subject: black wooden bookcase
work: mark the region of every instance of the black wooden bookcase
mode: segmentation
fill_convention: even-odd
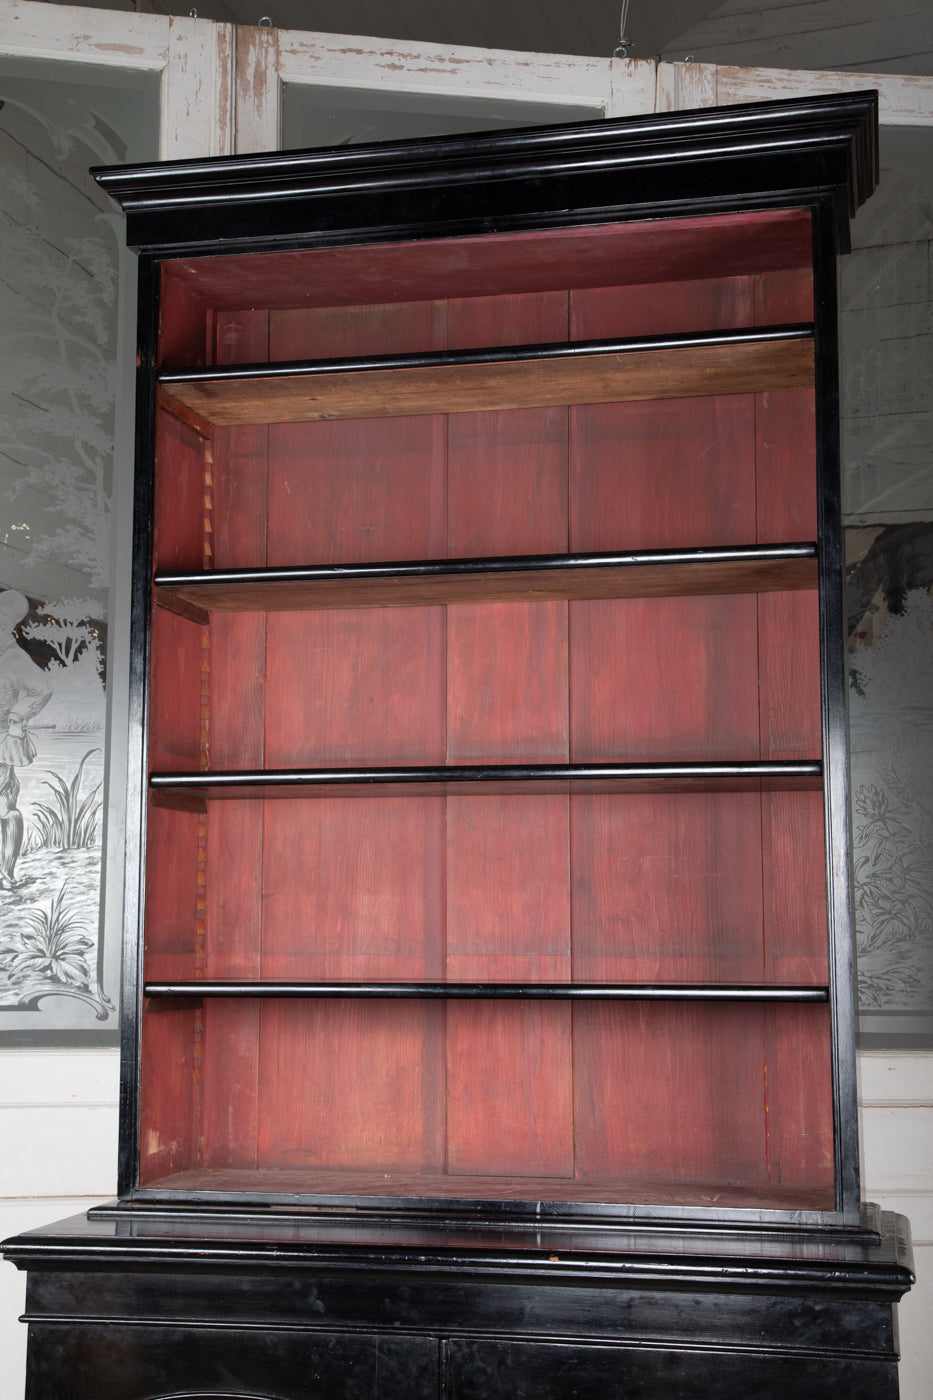
[[[911,1281],[907,1224],[859,1200],[841,577],[835,260],[877,175],[875,96],[858,94],[473,137],[102,170],[140,259],[137,475],[119,1201],[4,1245],[28,1277],[29,1397],[528,1397],[897,1396],[895,1303]]]

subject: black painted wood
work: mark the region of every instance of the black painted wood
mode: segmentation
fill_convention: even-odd
[[[836,248],[849,247],[848,219],[874,188],[878,167],[875,93],[865,92],[492,134],[380,144],[337,151],[279,152],[268,155],[94,170],[95,177],[126,211],[129,246],[167,256],[235,248],[315,246],[573,224],[717,209],[777,208],[806,202],[813,192],[833,192]]]
[[[893,1302],[910,1282],[910,1250],[896,1216],[880,1217],[880,1232],[776,1233],[770,1241],[729,1230],[540,1225],[436,1224],[386,1225],[364,1219],[225,1219],[192,1212],[116,1212],[114,1219],[76,1217],[8,1244],[16,1263],[30,1268],[26,1309],[31,1331],[30,1400],[104,1396],[132,1400],[197,1392],[276,1397],[367,1396],[543,1395],[561,1400],[580,1395],[698,1396],[719,1393],[782,1400],[796,1385],[803,1395],[877,1397],[896,1397]]]
[[[743,1001],[766,1002],[827,1002],[829,994],[826,987],[743,985],[618,985],[583,983],[467,983],[445,982],[395,983],[252,981],[145,982],[144,993],[149,998],[216,997],[415,999],[455,999],[598,1000]]]
[[[504,765],[428,767],[246,770],[232,771],[203,770],[197,773],[158,772],[150,774],[149,785],[154,798],[163,804],[185,806],[186,802],[250,797],[381,796],[556,794],[616,792],[817,790],[823,766],[817,761],[767,761],[669,763]]]
[[[95,172],[126,210],[129,245],[140,251],[139,371],[119,1201],[105,1210],[5,1242],[6,1255],[28,1272],[29,1400],[151,1400],[192,1395],[280,1400],[302,1397],[563,1400],[579,1395],[674,1400],[714,1397],[892,1400],[897,1395],[895,1304],[912,1280],[907,1223],[860,1209],[855,1094],[840,565],[835,256],[848,247],[848,220],[872,190],[878,169],[874,95],[863,93],[389,146],[172,163]],[[768,559],[818,558],[825,700],[823,764],[530,765],[507,768],[302,771],[146,775],[148,642],[152,589],[153,428],[156,402],[159,264],[174,257],[351,245],[785,208],[808,210],[813,225],[814,337],[819,458],[819,546],[780,546]],[[361,996],[600,996],[831,999],[833,1023],[836,1200],[832,1211],[618,1204],[354,1196],[316,1200],[277,1194],[266,1208],[241,1195],[140,1188],[139,1026],[143,998],[195,1007],[204,996],[348,995],[332,984],[143,982],[139,943],[147,803],[202,805],[222,795],[412,791],[548,791],[601,783],[621,788],[824,786],[832,943],[829,988],[544,987],[357,984]],[[341,573],[357,579],[540,569],[601,568],[595,555],[356,566]],[[306,570],[299,559],[293,569],[161,576],[154,591],[253,581],[311,584],[342,570]],[[295,371],[290,365],[245,367],[251,378]],[[633,554],[612,565],[647,566]],[[558,353],[593,353],[585,344]]]
[[[161,370],[156,378],[159,384],[215,383],[326,375],[345,372],[520,362],[666,349],[723,346],[737,347],[781,341],[810,339],[814,336],[812,324],[794,324],[760,329],[752,327],[732,331],[619,339],[609,339],[502,347],[489,347],[472,350],[340,358],[316,361],[311,360]]]

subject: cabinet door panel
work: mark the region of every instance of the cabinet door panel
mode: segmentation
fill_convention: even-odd
[[[159,1400],[166,1396],[227,1400],[236,1395],[253,1400],[436,1400],[437,1344],[429,1339],[330,1334],[302,1335],[266,1328],[239,1332],[223,1328],[89,1325],[74,1327],[31,1327],[27,1400]]]
[[[849,1400],[897,1400],[897,1381],[895,1364],[873,1361],[748,1354],[732,1355],[723,1351],[644,1349],[478,1342],[458,1342],[450,1345],[448,1400],[604,1400],[736,1400],[784,1400],[791,1394],[805,1395],[808,1400],[835,1400],[842,1394]]]

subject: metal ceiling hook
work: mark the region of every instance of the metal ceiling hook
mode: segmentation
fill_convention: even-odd
[[[629,58],[632,42],[625,34],[630,0],[622,0],[622,5],[620,19],[620,39],[613,53],[613,57],[624,58]]]

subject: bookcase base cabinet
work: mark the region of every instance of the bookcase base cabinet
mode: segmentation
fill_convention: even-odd
[[[406,1246],[362,1241],[342,1246],[309,1226],[212,1227],[211,1238],[198,1240],[191,1225],[160,1234],[152,1227],[76,1220],[21,1239],[19,1248],[33,1256],[26,1309],[30,1327],[28,1400],[160,1400],[164,1397],[265,1400],[578,1400],[840,1400],[897,1400],[895,1300],[910,1283],[908,1240],[901,1217],[879,1214],[874,1243],[833,1241],[801,1248],[788,1241],[741,1243],[667,1231],[583,1252],[581,1238],[537,1246],[481,1234],[471,1249],[444,1247],[408,1229]]]

